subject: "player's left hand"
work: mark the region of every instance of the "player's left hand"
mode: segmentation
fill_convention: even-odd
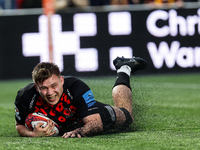
[[[61,137],[64,138],[72,138],[76,137],[80,138],[83,137],[87,137],[85,135],[81,134],[81,128],[78,128],[72,131],[68,132],[67,132]]]

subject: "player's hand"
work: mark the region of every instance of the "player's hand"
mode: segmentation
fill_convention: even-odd
[[[68,132],[67,132],[61,137],[64,138],[72,138],[76,137],[80,138],[83,137],[87,137],[85,135],[80,132],[82,131],[81,128],[78,128],[72,131]]]
[[[43,128],[42,126],[44,123],[39,122],[35,127],[32,134],[33,134],[34,137],[40,137],[51,136],[57,131],[52,132],[53,128],[54,128],[54,124],[52,120],[50,118],[47,122],[47,125]]]

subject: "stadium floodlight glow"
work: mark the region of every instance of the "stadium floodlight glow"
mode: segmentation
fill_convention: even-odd
[[[127,58],[132,58],[133,56],[133,52],[131,47],[112,47],[109,52],[110,60],[110,67],[112,70],[116,70],[113,64],[113,60],[117,57],[121,57],[123,56]]]
[[[128,12],[112,12],[108,14],[108,18],[109,32],[111,35],[127,35],[131,34],[132,30],[131,19],[131,14]]]

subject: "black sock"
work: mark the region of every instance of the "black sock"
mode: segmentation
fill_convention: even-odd
[[[130,78],[126,73],[120,72],[118,74],[117,72],[117,77],[116,81],[114,85],[114,87],[118,85],[124,85],[131,89],[130,82]]]

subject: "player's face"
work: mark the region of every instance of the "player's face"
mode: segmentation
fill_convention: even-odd
[[[53,75],[51,77],[47,79],[42,83],[37,82],[37,84],[35,84],[37,90],[40,94],[43,99],[43,100],[52,105],[53,105],[57,104],[63,92],[63,88],[64,80],[63,76],[57,77],[59,76]]]

